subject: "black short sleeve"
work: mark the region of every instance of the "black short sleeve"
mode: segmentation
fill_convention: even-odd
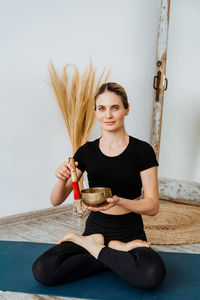
[[[140,149],[140,171],[142,171],[151,167],[155,166],[159,166],[159,164],[157,160],[155,152],[152,146],[148,143],[144,141],[143,142],[142,147]]]
[[[85,150],[85,148],[86,144],[85,144],[81,146],[76,150],[76,151],[73,157],[75,162],[76,160],[78,163],[77,168],[83,172],[86,170],[85,159],[85,154],[84,156]]]

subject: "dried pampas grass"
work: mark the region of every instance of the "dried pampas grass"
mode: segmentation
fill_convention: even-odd
[[[59,106],[65,122],[71,142],[73,154],[75,153],[78,148],[89,140],[91,133],[93,127],[96,119],[94,108],[94,97],[100,85],[107,82],[111,72],[111,68],[107,73],[104,80],[102,80],[105,72],[105,66],[96,84],[96,81],[95,83],[96,69],[94,71],[93,64],[90,57],[89,70],[85,68],[85,70],[81,76],[75,64],[73,64],[74,69],[74,73],[71,80],[71,87],[69,87],[69,77],[67,73],[67,69],[71,64],[66,64],[64,67],[63,72],[60,77],[51,61],[49,67],[50,82],[53,89]],[[74,203],[74,214],[84,215],[84,210],[81,203],[76,200]],[[80,190],[84,189],[83,180],[83,175],[79,182]]]

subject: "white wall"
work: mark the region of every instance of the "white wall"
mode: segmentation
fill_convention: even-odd
[[[75,63],[81,72],[88,64],[90,55],[100,75],[105,65],[113,67],[109,81],[114,81],[124,86],[128,94],[131,110],[126,120],[125,126],[128,133],[136,137],[149,141],[150,139],[153,99],[153,93],[152,83],[155,70],[157,35],[160,9],[160,0],[103,0],[99,1],[95,0],[41,0],[22,0],[14,1],[1,1],[0,19],[1,24],[0,29],[1,53],[0,57],[1,109],[0,126],[1,130],[0,141],[1,152],[0,161],[1,167],[0,180],[1,196],[0,217],[51,207],[49,199],[52,187],[57,181],[54,173],[59,164],[72,155],[71,146],[67,131],[51,87],[42,80],[49,81],[48,66],[51,58],[56,68],[60,73],[65,63]],[[90,140],[97,138],[99,133],[96,123]],[[73,202],[72,192],[67,201]]]

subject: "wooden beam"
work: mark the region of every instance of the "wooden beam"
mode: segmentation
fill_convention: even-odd
[[[152,123],[151,138],[151,144],[155,151],[158,162],[159,160],[159,155],[161,135],[162,122],[163,106],[164,96],[164,92],[166,88],[167,80],[165,76],[166,72],[167,49],[168,37],[169,22],[170,10],[170,0],[161,0],[161,9],[159,27],[158,31],[157,50],[156,72],[156,76],[154,78],[154,83],[155,93],[153,105]],[[164,178],[159,178],[159,198],[170,201],[196,205],[200,205],[200,183],[196,182],[186,181],[178,179]]]
[[[169,20],[170,0],[161,0],[161,10],[159,27],[158,32],[157,48],[156,77],[154,77],[154,88],[156,88],[155,92],[155,96],[153,106],[152,126],[151,137],[151,144],[155,151],[158,161],[159,159],[160,140],[161,134],[162,116],[165,84],[166,80],[165,81],[166,66],[167,52],[168,30],[169,24]]]

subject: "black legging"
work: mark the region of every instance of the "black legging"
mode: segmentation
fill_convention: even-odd
[[[95,212],[91,211],[86,223],[85,229],[82,235],[88,235],[96,233],[101,233],[104,237],[106,247],[102,248],[98,255],[97,259],[93,256],[84,248],[79,245],[69,241],[53,246],[36,259],[32,266],[33,274],[36,280],[45,285],[55,285],[62,284],[83,278],[87,276],[108,270],[112,270],[122,278],[137,287],[142,288],[153,288],[159,285],[166,273],[165,265],[160,255],[151,248],[143,247],[138,247],[128,251],[115,250],[107,246],[110,240],[118,240],[123,242],[127,242],[136,239],[141,239],[147,241],[143,226],[141,215],[132,212],[121,215],[110,215],[99,212]]]

